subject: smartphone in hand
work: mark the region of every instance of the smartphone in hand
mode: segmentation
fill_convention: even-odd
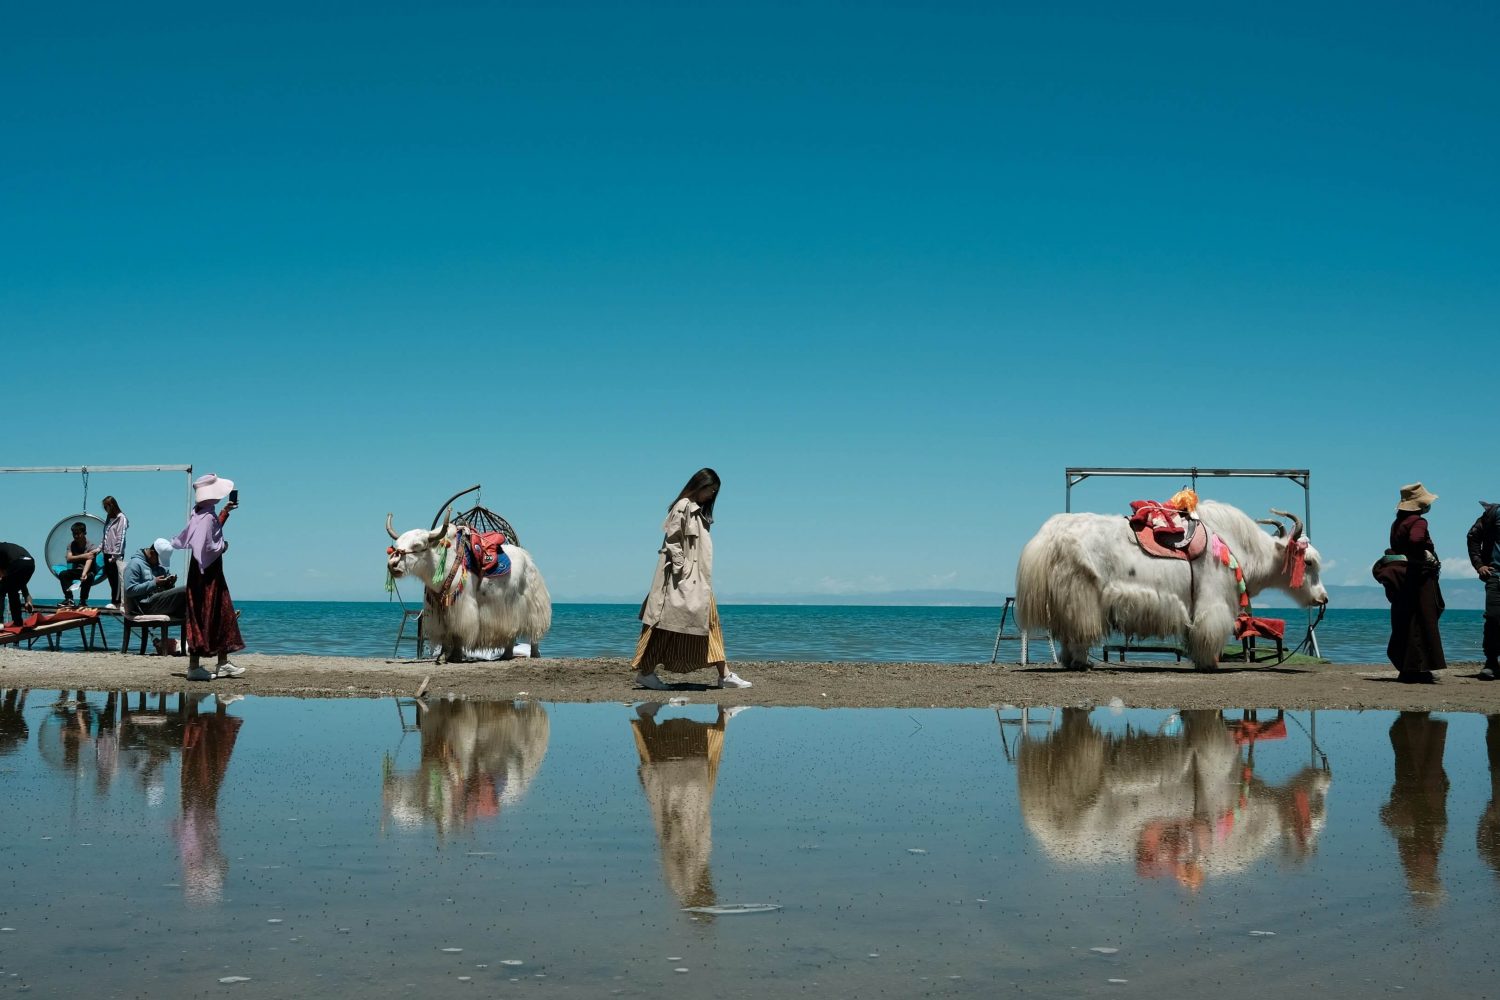
[[[232,504],[237,504],[239,497],[239,491],[237,487],[229,492],[227,500]]]

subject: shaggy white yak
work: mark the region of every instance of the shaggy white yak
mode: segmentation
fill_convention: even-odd
[[[1196,668],[1208,669],[1217,665],[1240,609],[1233,571],[1208,552],[1196,562],[1150,557],[1139,548],[1126,516],[1071,512],[1052,516],[1021,552],[1016,581],[1017,619],[1021,629],[1050,632],[1059,644],[1061,664],[1072,669],[1087,669],[1089,648],[1115,630],[1129,636],[1179,637]],[[1280,589],[1304,606],[1327,604],[1328,594],[1320,579],[1320,556],[1303,536],[1303,523],[1293,514],[1272,510],[1294,524],[1290,533],[1273,521],[1278,533],[1273,537],[1241,510],[1220,502],[1202,501],[1196,510],[1204,529],[1220,537],[1239,561],[1251,598],[1268,589]],[[1301,585],[1293,589],[1287,546],[1303,548],[1305,571]]]
[[[462,660],[475,650],[502,649],[508,659],[518,639],[530,642],[532,657],[540,657],[540,642],[550,628],[552,611],[550,596],[541,573],[526,549],[506,543],[504,550],[511,560],[511,571],[503,576],[480,579],[461,566],[449,580],[450,561],[459,557],[457,550],[458,529],[446,516],[442,527],[436,530],[414,529],[397,536],[389,514],[385,526],[394,543],[388,550],[388,568],[394,579],[412,575],[424,583],[423,637],[443,648],[437,662]],[[448,593],[458,591],[449,604]]]

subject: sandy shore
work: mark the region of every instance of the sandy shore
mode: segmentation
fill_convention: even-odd
[[[0,688],[19,688],[152,691],[217,690],[247,694],[310,697],[375,697],[413,694],[426,677],[432,694],[481,699],[531,698],[565,702],[633,701],[681,696],[698,703],[836,707],[1094,706],[1119,698],[1129,706],[1190,709],[1252,707],[1438,710],[1500,713],[1500,684],[1476,680],[1478,664],[1454,664],[1436,685],[1399,685],[1391,668],[1381,665],[1326,665],[1299,667],[1227,667],[1210,674],[1174,665],[1097,668],[1082,674],[1049,667],[983,664],[736,662],[732,666],[756,685],[747,691],[710,688],[711,672],[685,676],[674,693],[647,692],[634,686],[630,669],[624,660],[531,660],[439,666],[429,661],[302,656],[246,655],[235,660],[248,671],[242,679],[195,683],[184,678],[186,659],[106,653],[24,651],[0,649]]]

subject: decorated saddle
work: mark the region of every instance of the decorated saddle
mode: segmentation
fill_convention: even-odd
[[[461,549],[467,570],[483,579],[505,576],[511,571],[511,560],[502,548],[509,540],[503,532],[476,532],[466,529],[461,532]]]
[[[1167,501],[1136,500],[1131,503],[1132,513],[1127,518],[1141,550],[1152,557],[1183,560],[1196,560],[1205,553],[1208,543],[1208,534],[1196,516],[1197,496],[1192,490],[1182,490]]]

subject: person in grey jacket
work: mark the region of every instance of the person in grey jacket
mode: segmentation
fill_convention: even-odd
[[[124,590],[129,600],[134,603],[137,615],[166,615],[176,618],[183,617],[186,605],[186,588],[177,584],[177,577],[169,571],[172,549],[171,542],[159,537],[152,545],[133,554],[126,566],[124,577]]]

